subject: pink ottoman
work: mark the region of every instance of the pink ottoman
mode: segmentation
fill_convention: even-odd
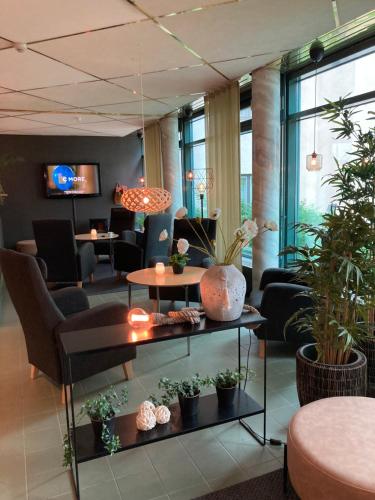
[[[288,465],[290,480],[295,490],[302,500],[350,500],[375,499],[375,400],[371,398],[359,397],[335,397],[320,400],[309,404],[301,408],[294,416],[289,424],[288,439]]]

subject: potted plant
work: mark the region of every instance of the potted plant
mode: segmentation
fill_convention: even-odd
[[[172,381],[168,378],[164,377],[159,380],[158,388],[164,391],[159,401],[154,395],[150,396],[152,402],[157,405],[163,404],[164,405],[169,406],[172,400],[177,397],[179,402],[182,417],[194,417],[198,412],[198,405],[201,388],[211,385],[211,381],[209,377],[201,378],[198,373],[191,377],[177,381]]]
[[[310,287],[304,294],[311,298],[311,307],[296,313],[287,323],[295,322],[300,330],[311,333],[316,343],[303,346],[297,352],[297,389],[301,405],[326,397],[344,395],[355,395],[362,396],[366,394],[366,358],[363,353],[353,347],[361,345],[369,332],[373,333],[374,287],[375,209],[374,205],[375,169],[374,162],[375,146],[373,129],[363,134],[359,125],[352,121],[354,110],[346,109],[341,98],[338,103],[330,103],[326,111],[326,118],[335,124],[333,130],[338,138],[354,136],[355,142],[350,161],[340,166],[337,161],[337,170],[323,181],[335,189],[335,210],[323,216],[323,222],[317,227],[307,224],[297,224],[297,230],[314,238],[314,246],[287,247],[283,253],[297,255],[298,277]]]
[[[240,370],[233,370],[227,369],[223,371],[218,372],[214,377],[210,379],[211,384],[216,388],[217,395],[218,399],[218,403],[220,407],[229,407],[233,404],[234,398],[236,391],[237,386],[240,381],[244,379],[246,374],[248,375],[254,372],[242,366]]]
[[[182,274],[187,263],[190,259],[187,254],[189,248],[189,244],[186,239],[180,238],[177,243],[177,248],[178,252],[170,256],[169,262],[172,266],[173,272],[175,274]]]
[[[242,225],[234,231],[234,240],[229,244],[224,241],[225,253],[222,260],[216,253],[215,242],[210,240],[199,218],[194,221],[200,225],[200,235],[188,217],[186,207],[181,207],[176,214],[176,218],[186,218],[192,230],[201,242],[202,246],[189,245],[207,256],[212,264],[202,277],[200,284],[201,299],[207,318],[218,321],[233,321],[241,316],[243,308],[246,290],[246,281],[243,275],[234,264],[242,251],[258,233],[259,229],[256,221],[245,219]],[[265,221],[262,227],[262,232],[275,231],[279,228],[274,221]],[[210,215],[211,219],[218,220],[222,211],[218,207]],[[169,238],[165,229],[160,233],[159,242]],[[222,228],[218,222],[219,232],[224,239]],[[189,247],[187,240],[183,240]]]
[[[77,417],[77,422],[80,422],[85,415],[90,418],[96,440],[101,441],[106,451],[112,456],[121,446],[119,436],[114,434],[115,415],[119,412],[122,406],[127,403],[128,399],[127,389],[122,389],[119,396],[113,387],[110,387],[108,391],[98,394],[95,398],[87,400],[81,407]],[[63,441],[64,455],[64,460],[63,465],[68,466],[72,464],[72,454],[71,441],[68,435],[66,434]]]

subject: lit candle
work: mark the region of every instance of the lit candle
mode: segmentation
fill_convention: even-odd
[[[155,273],[158,275],[163,275],[165,272],[165,267],[164,263],[160,262],[157,262],[155,266]]]
[[[97,231],[94,227],[92,230],[91,228],[91,238],[96,239],[97,237]]]

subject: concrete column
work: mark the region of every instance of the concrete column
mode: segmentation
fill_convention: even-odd
[[[265,220],[272,220],[279,224],[280,188],[280,70],[275,68],[266,67],[252,72],[252,139],[253,143],[252,164],[252,217],[256,219],[259,226],[263,225]],[[278,267],[279,237],[279,232],[267,232],[253,239],[253,288],[258,289],[262,273],[267,267]]]
[[[182,175],[180,163],[178,124],[178,118],[177,113],[160,119],[161,141],[162,169],[163,175],[163,182],[164,188],[171,192],[172,196],[172,205],[167,211],[173,214],[183,205],[182,186]]]

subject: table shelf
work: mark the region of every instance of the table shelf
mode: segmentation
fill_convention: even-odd
[[[199,411],[196,417],[182,420],[178,403],[171,405],[171,419],[169,423],[157,426],[149,431],[138,431],[136,427],[136,413],[115,417],[115,433],[120,436],[121,447],[118,451],[123,451],[184,434],[207,428],[263,413],[264,409],[243,390],[237,389],[233,406],[226,408],[218,407],[218,400],[216,394],[209,395],[200,397],[199,406]],[[76,427],[77,453],[77,462],[82,463],[107,455],[101,442],[95,439],[91,424]]]

